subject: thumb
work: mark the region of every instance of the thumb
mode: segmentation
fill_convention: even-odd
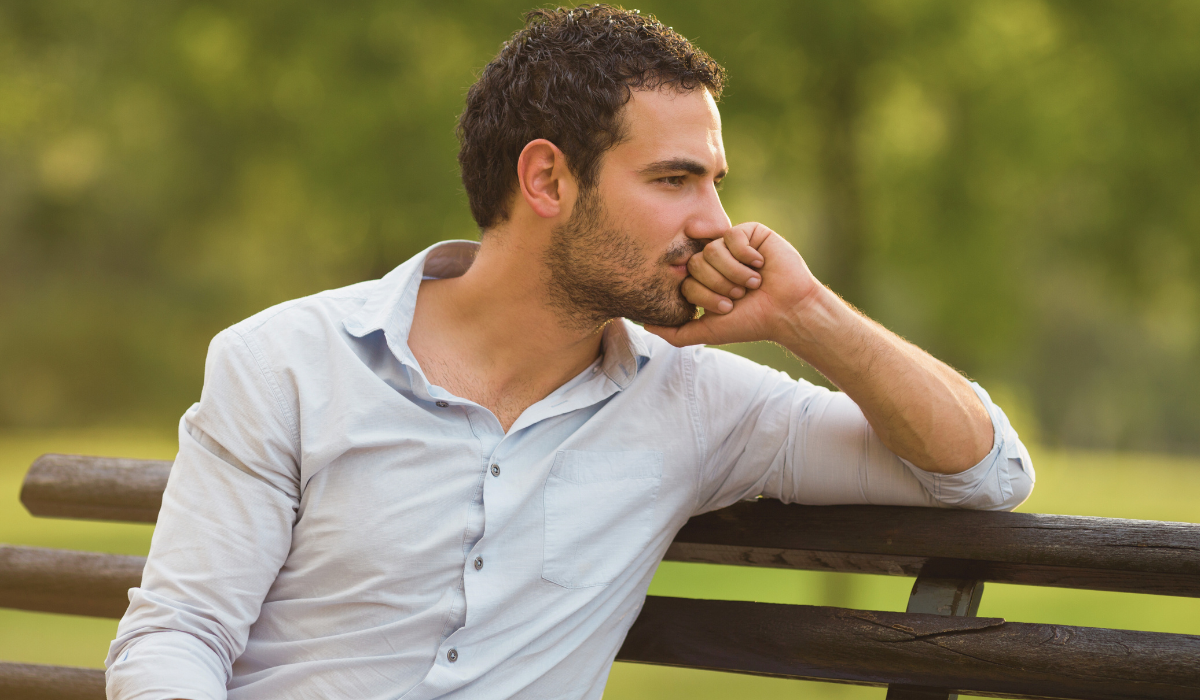
[[[682,347],[693,345],[710,344],[712,333],[706,322],[707,315],[677,327],[645,325],[644,329],[676,347]]]

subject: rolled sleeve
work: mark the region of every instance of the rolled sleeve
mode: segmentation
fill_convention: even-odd
[[[990,398],[987,392],[975,382],[971,386],[987,410],[992,422],[994,438],[992,449],[980,462],[965,471],[955,474],[939,474],[922,470],[906,460],[901,460],[934,498],[940,503],[950,507],[983,510],[1010,511],[1022,504],[1031,494],[1036,478],[1031,458],[1005,414]]]
[[[160,630],[156,633],[145,635],[125,646],[118,657],[109,663],[107,697],[128,700],[160,700],[182,698],[189,700],[223,700],[226,696],[226,684],[222,681],[225,671],[213,650],[198,638],[187,633],[170,630]]]

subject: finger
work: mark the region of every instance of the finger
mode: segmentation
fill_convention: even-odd
[[[708,244],[702,253],[704,262],[712,266],[720,275],[737,285],[751,289],[758,288],[761,284],[761,273],[734,258],[722,238]]]
[[[736,299],[745,295],[745,289],[728,278],[707,261],[705,253],[701,252],[694,255],[688,260],[687,267],[690,276],[697,281],[717,294]]]
[[[715,292],[691,277],[684,279],[681,289],[684,297],[691,303],[704,308],[706,312],[724,314],[733,310],[732,300]]]
[[[756,223],[748,226],[744,224],[733,227],[723,237],[724,243],[734,259],[746,265],[756,268],[761,268],[764,263],[764,257],[758,250],[753,240],[755,231],[754,227],[765,228]]]
[[[755,222],[746,222],[737,226],[748,232],[750,245],[757,250],[760,250],[762,246],[768,239],[776,234],[770,229],[761,223]]]

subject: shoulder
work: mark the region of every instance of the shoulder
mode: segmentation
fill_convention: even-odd
[[[342,338],[345,334],[342,324],[345,319],[361,309],[382,281],[371,280],[276,304],[225,329],[218,337],[238,337],[266,364],[291,364],[290,359],[318,353],[333,340]]]
[[[324,291],[308,296],[279,303],[255,314],[231,326],[228,330],[243,336],[255,336],[267,333],[286,332],[292,329],[310,329],[332,320],[339,322],[362,307],[381,280],[371,280],[340,288]]]

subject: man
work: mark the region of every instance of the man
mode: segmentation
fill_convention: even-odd
[[[599,698],[613,659],[669,543],[688,517],[760,495],[805,503],[868,503],[1008,509],[1026,499],[1035,477],[1027,454],[999,408],[958,373],[854,311],[814,278],[794,248],[762,224],[730,225],[715,189],[727,171],[717,107],[724,71],[711,59],[658,21],[604,5],[535,12],[472,86],[460,124],[462,176],[483,241],[439,243],[380,279],[276,306],[217,335],[210,349],[202,398],[182,419],[178,452],[140,589],[135,589],[107,661],[110,698]],[[830,392],[704,345],[751,340],[780,342],[843,390]]]

